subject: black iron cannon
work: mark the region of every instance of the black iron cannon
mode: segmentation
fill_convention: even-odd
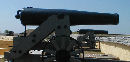
[[[17,19],[21,19],[22,24],[25,25],[39,25],[47,19],[49,18],[47,17],[54,15],[58,15],[59,17],[60,18],[61,18],[65,15],[69,15],[70,19],[70,24],[73,25],[115,25],[119,23],[119,16],[116,12],[115,14],[105,13],[90,12],[84,11],[71,10],[59,9],[48,9],[32,8],[24,8],[23,10],[19,10],[17,13],[16,17]]]

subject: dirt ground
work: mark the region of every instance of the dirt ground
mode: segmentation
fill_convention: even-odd
[[[12,46],[13,45],[13,41],[4,41],[0,40],[0,55],[4,55],[5,50],[6,51],[8,51],[12,48],[8,46]],[[4,58],[0,58],[0,62],[4,62]]]
[[[6,51],[8,51],[12,48],[8,46],[12,46],[13,45],[13,41],[4,41],[0,40],[0,55],[4,55],[5,50]]]

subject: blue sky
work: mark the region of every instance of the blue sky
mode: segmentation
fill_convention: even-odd
[[[108,33],[125,34],[130,34],[130,0],[1,0],[0,3],[0,31],[3,32],[7,29],[19,33],[24,31],[24,27],[19,20],[15,19],[15,17],[14,17],[17,11],[17,10],[21,9],[25,7],[29,7],[29,6],[37,8],[54,9],[66,9],[79,10],[93,12],[110,13],[118,13],[120,16],[120,21],[118,25],[94,25],[88,26],[90,25],[75,26],[71,27],[72,32],[73,31],[76,31],[78,29],[96,29],[107,30],[110,32]],[[28,29],[31,28],[35,28],[33,27],[27,27]]]

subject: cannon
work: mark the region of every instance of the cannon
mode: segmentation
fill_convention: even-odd
[[[81,46],[82,44],[82,47],[88,47],[92,49],[95,49],[96,43],[95,36],[96,38],[95,34],[108,34],[108,31],[104,30],[100,30],[86,29],[81,29],[78,31],[79,35],[83,35],[82,36],[78,36],[77,39],[77,40],[82,42]]]
[[[74,10],[56,9],[49,9],[31,8],[25,8],[22,10],[18,10],[17,13],[16,18],[21,20],[21,23],[26,26],[27,25],[38,25],[38,27],[32,32],[27,36],[21,37],[16,37],[13,39],[14,43],[13,42],[13,47],[9,52],[5,52],[5,53],[4,57],[8,60],[15,62],[56,62],[81,62],[80,58],[81,59],[84,59],[84,52],[82,48],[82,46],[80,46],[80,44],[77,40],[70,37],[71,32],[70,30],[70,26],[79,25],[117,25],[119,22],[119,16],[118,14],[100,13],[93,12],[79,11]],[[42,44],[46,43],[42,40],[45,40],[48,36],[52,34],[52,33],[56,33],[50,41],[51,46],[53,46],[51,49],[47,48],[46,50]],[[46,55],[42,54],[38,55],[33,55],[28,53],[28,52],[33,49],[34,50],[42,50],[45,52],[50,54],[51,55]],[[83,58],[77,57],[76,55],[80,53],[83,53]],[[74,50],[73,51],[73,47],[77,47],[78,45],[78,49]],[[46,44],[48,44],[47,42]]]
[[[104,30],[99,30],[87,29],[81,29],[77,32],[79,32],[79,34],[86,34],[88,32],[93,32],[95,34],[108,34],[108,31]]]
[[[69,17],[70,21],[70,25],[115,25],[119,23],[119,16],[116,12],[115,14],[105,13],[90,12],[82,11],[73,10],[57,9],[48,9],[32,8],[24,8],[23,10],[19,10],[17,13],[16,18],[21,20],[22,24],[25,25],[39,25],[45,21],[47,19],[48,19],[49,16],[54,15],[58,15],[59,18],[61,18],[65,15],[68,15],[70,18]]]

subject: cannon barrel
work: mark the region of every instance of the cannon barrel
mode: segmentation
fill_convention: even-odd
[[[88,32],[93,32],[95,34],[108,34],[108,31],[104,30],[99,30],[87,29],[81,29],[77,32],[79,32],[79,34],[86,34]]]
[[[85,11],[69,10],[61,9],[48,9],[32,8],[24,8],[23,10],[19,10],[17,13],[16,18],[21,20],[21,23],[24,25],[39,25],[45,21],[48,17],[54,15],[59,15],[57,16],[62,15],[68,15],[70,19],[70,24],[73,25],[117,25],[119,22],[119,15],[117,13],[113,14],[105,13],[89,12]]]

